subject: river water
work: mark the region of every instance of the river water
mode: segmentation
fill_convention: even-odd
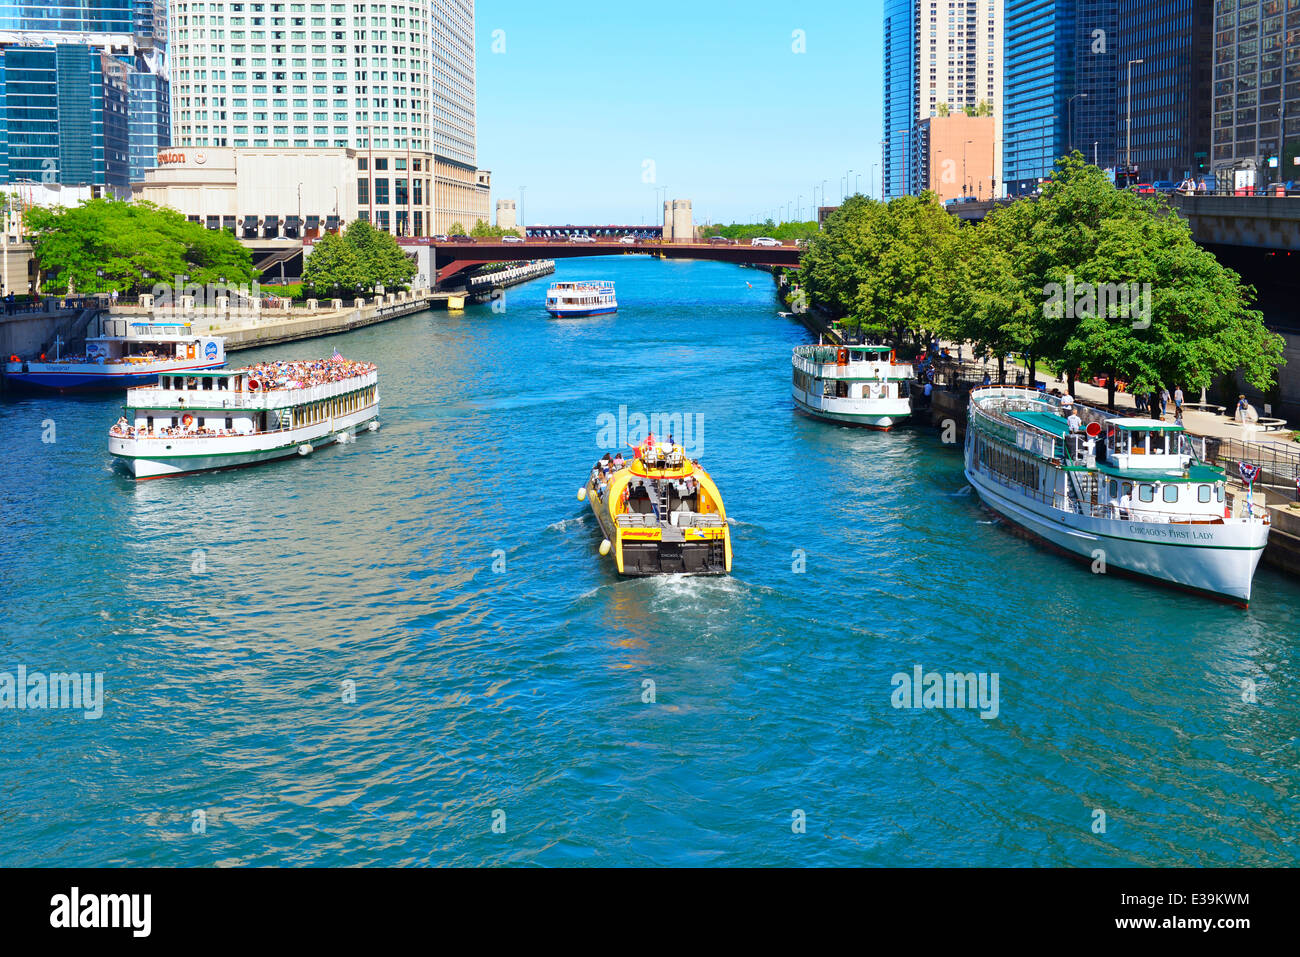
[[[0,864],[266,865],[571,864],[774,865],[1200,865],[1300,863],[1296,583],[1262,567],[1249,611],[1112,576],[1101,576],[1017,538],[979,506],[962,479],[960,451],[921,425],[881,435],[803,419],[789,402],[789,354],[809,334],[777,314],[770,276],[730,265],[621,258],[561,261],[556,277],[616,279],[618,316],[556,322],[541,309],[546,279],[509,290],[503,304],[413,316],[341,336],[236,354],[236,362],[332,353],[379,362],[383,429],[303,459],[201,476],[135,483],[111,466],[105,438],[122,398],[8,398],[0,404],[3,436],[0,672],[103,672],[103,717],[72,710],[0,710]],[[733,576],[621,580],[597,554],[600,531],[575,493],[621,415],[677,415],[735,516]],[[897,708],[894,677],[915,669],[997,677],[995,708]]]

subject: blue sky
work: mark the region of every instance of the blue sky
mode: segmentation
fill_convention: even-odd
[[[805,1],[657,0],[653,4],[612,0],[479,0],[476,6],[478,162],[493,172],[493,200],[523,195],[528,223],[618,223],[659,221],[654,186],[668,187],[669,198],[692,199],[696,222],[747,222],[801,198],[807,219],[814,184],[836,203],[846,169],[863,193],[880,181],[882,0],[809,0]],[[795,53],[796,31],[802,31],[805,52]]]

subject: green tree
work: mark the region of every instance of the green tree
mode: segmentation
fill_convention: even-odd
[[[417,271],[416,265],[402,250],[395,237],[385,231],[378,230],[365,220],[357,220],[348,226],[343,235],[344,242],[351,250],[355,258],[360,277],[359,288],[369,290],[381,285],[386,289],[405,288]]]
[[[455,222],[449,227],[447,235],[466,235],[468,234],[463,224],[458,221]]]
[[[131,203],[97,198],[70,208],[33,208],[27,211],[24,225],[33,238],[33,252],[44,278],[42,289],[50,293],[73,292],[84,293],[133,292],[176,281],[184,274],[193,284],[226,283],[236,285],[250,282],[258,275],[252,266],[251,254],[227,231],[206,229],[177,212],[145,202]]]
[[[317,297],[332,297],[333,293],[352,293],[364,287],[364,275],[356,254],[352,247],[341,235],[326,232],[313,246],[311,254],[306,258],[303,270],[303,285],[312,290]]]

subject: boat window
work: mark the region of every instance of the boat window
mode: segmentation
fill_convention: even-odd
[[[1179,496],[1179,487],[1176,485],[1165,485],[1163,489],[1163,501],[1166,503],[1177,503]]]
[[[1219,503],[1223,503],[1225,499],[1225,490],[1223,484],[1216,484],[1215,488],[1216,490],[1216,498]]]
[[[1211,500],[1211,486],[1202,484],[1198,488],[1198,502],[1202,504],[1208,504]]]
[[[1132,487],[1130,483],[1124,482],[1122,485],[1122,496],[1132,496]]]
[[[1119,494],[1119,483],[1113,479],[1109,483],[1109,495],[1113,498],[1118,498]]]
[[[1143,484],[1138,486],[1139,500],[1144,503],[1150,503],[1154,501],[1154,488],[1150,485]]]

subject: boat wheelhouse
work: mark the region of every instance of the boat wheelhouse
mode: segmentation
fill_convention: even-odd
[[[645,443],[629,461],[607,455],[594,465],[586,485],[578,495],[588,501],[604,535],[600,550],[602,556],[612,552],[618,573],[629,577],[676,573],[695,574],[729,574],[732,557],[729,525],[720,493],[710,475],[696,460],[689,459],[680,445]]]
[[[140,479],[235,467],[298,455],[306,455],[319,446],[350,441],[360,427],[378,428],[379,395],[375,365],[336,358],[311,361],[266,363],[244,369],[161,375],[157,385],[128,390],[126,414],[109,431],[109,451]]]
[[[792,360],[792,395],[797,408],[809,415],[828,421],[886,431],[908,418],[911,413],[910,389],[913,373],[910,363],[896,363],[894,351],[884,345],[808,345],[794,348]]]
[[[613,313],[617,311],[614,281],[553,282],[548,289],[546,299],[546,310],[552,315],[558,317],[581,317]]]
[[[74,354],[61,354],[62,341],[55,337],[55,356],[23,359],[12,355],[4,368],[10,383],[36,389],[63,391],[118,389],[155,382],[159,374],[220,368],[226,364],[224,341],[221,337],[194,333],[189,323],[126,319],[101,316],[97,335],[86,337],[84,351]]]
[[[1253,576],[1268,539],[1270,524],[1267,512],[1238,497],[1236,511],[1227,504],[1225,471],[1204,463],[1194,441],[1180,425],[1153,419],[1115,417],[1091,408],[1077,408],[1081,429],[1071,430],[1070,407],[1063,408],[1059,399],[1025,387],[991,386],[972,390],[965,446],[965,475],[985,504],[1032,535],[1070,553],[1103,565],[1245,605],[1250,599]]]

